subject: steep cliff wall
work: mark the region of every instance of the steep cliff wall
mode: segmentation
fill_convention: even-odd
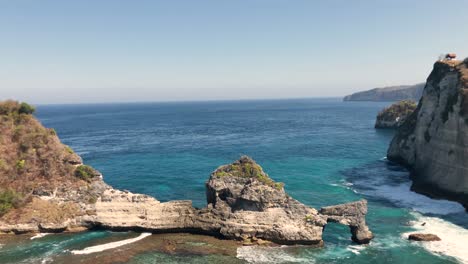
[[[461,202],[464,206],[468,207],[468,100],[468,78],[467,59],[463,61],[439,61],[434,64],[433,70],[429,76],[422,97],[416,110],[398,130],[390,145],[387,155],[389,160],[397,162],[406,166],[410,169],[413,182],[413,190],[435,197],[445,198]]]

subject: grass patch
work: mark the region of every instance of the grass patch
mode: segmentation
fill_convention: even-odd
[[[263,170],[260,165],[259,165],[253,160],[249,157],[243,155],[240,160],[237,161],[232,164],[223,166],[217,169],[213,174],[214,176],[219,177],[235,177],[254,178],[265,184],[270,186],[278,190],[284,189],[284,183],[278,182],[273,181]]]
[[[25,168],[25,164],[26,164],[25,160],[18,160],[16,163],[16,169],[19,170],[23,170]]]
[[[65,151],[70,154],[74,154],[74,152],[72,148],[68,146],[65,146]]]
[[[0,216],[4,215],[6,213],[11,209],[18,206],[20,204],[22,196],[20,194],[15,191],[11,189],[8,189],[4,190],[0,190]]]
[[[80,165],[76,168],[75,172],[75,176],[83,180],[88,181],[92,180],[98,174],[95,169],[94,170],[91,166],[85,165]]]

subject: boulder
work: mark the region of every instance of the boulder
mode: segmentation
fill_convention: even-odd
[[[415,233],[411,234],[410,234],[408,238],[409,240],[418,241],[439,241],[441,240],[437,235],[433,234]]]

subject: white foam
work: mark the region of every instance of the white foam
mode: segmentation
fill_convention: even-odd
[[[53,259],[49,257],[48,257],[46,258],[45,258],[41,260],[41,264],[45,264],[50,263],[54,260]]]
[[[275,263],[273,264],[282,263],[314,263],[310,258],[304,258],[292,255],[286,252],[283,247],[272,247],[250,246],[245,246],[237,248],[237,258],[243,260],[247,261],[249,263]]]
[[[30,238],[30,240],[35,240],[33,239],[41,238],[47,235],[50,235],[50,233],[40,233]]]
[[[436,217],[431,217],[423,216],[418,213],[413,213],[417,219],[417,221],[412,222],[413,226],[416,230],[416,231],[401,234],[404,239],[407,239],[409,234],[415,232],[435,234],[441,238],[441,241],[423,242],[415,242],[429,251],[437,255],[444,255],[451,256],[463,263],[468,263],[468,230],[464,228]]]
[[[351,245],[347,247],[347,251],[348,250],[357,255],[358,255],[361,253],[359,252],[363,250],[367,247],[363,245]]]
[[[151,233],[143,233],[139,236],[131,239],[127,239],[119,241],[108,243],[100,245],[88,247],[84,249],[80,250],[72,250],[71,253],[76,255],[89,254],[98,252],[102,252],[102,251],[115,248],[132,243],[136,242],[145,238],[151,235]]]
[[[422,213],[428,213],[444,215],[463,212],[465,211],[464,207],[459,203],[446,200],[438,200],[432,199],[424,195],[416,193],[410,190],[410,183],[404,183],[404,184],[393,186],[388,185],[384,186],[377,186],[376,191],[386,198],[395,202],[398,204],[400,203],[405,206]]]
[[[409,179],[405,182],[394,184],[388,184],[384,178],[375,177],[371,179],[357,179],[355,183],[367,187],[361,192],[370,195],[384,198],[401,207],[406,207],[418,212],[442,215],[465,212],[464,206],[456,202],[445,200],[440,200],[432,199],[424,195],[411,191],[411,183]],[[408,175],[405,173],[395,173],[394,177],[401,181],[403,176],[405,181]]]

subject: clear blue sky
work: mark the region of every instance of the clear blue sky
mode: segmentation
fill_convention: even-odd
[[[417,83],[425,80],[439,54],[446,52],[455,52],[462,56],[468,56],[468,29],[465,24],[468,8],[468,1],[344,1],[280,0],[174,0],[160,1],[78,0],[74,1],[0,0],[0,99],[11,98],[37,103],[192,100],[311,97],[340,96],[359,90],[380,86]]]

